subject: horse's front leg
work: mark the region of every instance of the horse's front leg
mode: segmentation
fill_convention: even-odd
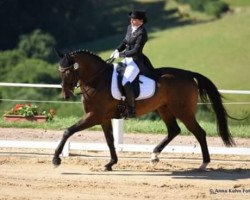
[[[62,138],[57,148],[56,148],[52,162],[54,165],[55,166],[59,166],[61,163],[60,154],[61,154],[65,144],[69,137],[73,135],[73,134],[77,132],[91,127],[95,125],[95,120],[93,120],[90,114],[87,114],[85,119],[82,119],[72,126],[68,128],[65,130]]]
[[[105,165],[104,168],[105,171],[112,171],[112,166],[118,162],[117,154],[116,153],[114,143],[113,130],[111,120],[108,121],[102,124],[102,128],[104,132],[107,144],[109,148],[110,152],[111,158],[110,162]]]

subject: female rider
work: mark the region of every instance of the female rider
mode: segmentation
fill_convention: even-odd
[[[123,79],[122,84],[125,90],[125,93],[128,104],[128,118],[136,117],[135,104],[135,97],[133,89],[131,84],[136,77],[139,73],[150,77],[150,74],[152,77],[152,66],[150,62],[147,57],[143,53],[143,48],[148,39],[147,32],[144,26],[144,24],[147,22],[146,13],[147,12],[143,11],[136,10],[129,13],[130,21],[131,24],[128,26],[126,35],[122,42],[111,55],[111,57],[116,58],[120,57],[125,59],[121,61],[127,65],[125,70]]]

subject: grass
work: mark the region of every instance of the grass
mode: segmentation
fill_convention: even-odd
[[[0,127],[7,128],[13,128],[11,127],[20,128],[34,128],[38,129],[57,130],[64,130],[72,125],[80,119],[76,117],[61,118],[55,117],[53,121],[44,123],[26,122],[6,122],[2,119],[0,119]],[[152,121],[148,120],[142,120],[135,119],[131,120],[126,120],[124,124],[124,133],[143,133],[148,134],[146,133],[157,134],[164,134],[165,136],[167,130],[163,121],[159,120]],[[250,138],[250,124],[230,124],[229,127],[232,133],[233,137]],[[201,125],[207,133],[208,136],[218,136],[216,126],[217,125],[213,122],[199,121]],[[179,124],[182,131],[181,135],[190,135],[190,133],[181,122]],[[87,130],[101,130],[101,126],[95,126]]]
[[[232,7],[232,6],[235,7],[250,6],[250,1],[248,0],[223,0],[226,2]]]

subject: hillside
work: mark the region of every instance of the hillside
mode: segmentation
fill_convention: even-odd
[[[250,84],[249,78],[250,72],[250,25],[250,6],[246,6],[244,7],[236,8],[235,11],[226,15],[222,18],[218,20],[201,23],[163,30],[163,31],[154,32],[149,34],[150,38],[144,49],[145,54],[150,58],[155,67],[162,66],[169,66],[192,70],[202,73],[212,79],[220,89],[227,89],[250,90]],[[100,53],[103,58],[107,58],[112,51],[105,51]],[[105,40],[100,41],[105,45]],[[114,40],[119,41],[116,36]],[[119,39],[123,39],[121,35]],[[111,40],[109,37],[107,41]]]
[[[233,10],[218,20],[210,20],[200,23],[161,30],[149,33],[150,38],[144,49],[145,54],[150,58],[155,67],[168,66],[190,70],[198,72],[208,77],[216,84],[219,89],[250,90],[250,80],[249,82],[250,73],[250,2],[245,0],[234,1],[227,0]],[[114,49],[123,38],[123,35],[119,35],[85,45],[93,49],[98,46],[110,46],[112,43]],[[250,95],[231,95],[225,94],[225,102],[250,102]],[[228,105],[226,106],[230,113],[237,114],[250,111],[250,104],[242,105]],[[112,50],[100,52],[100,56],[104,59],[108,58]]]

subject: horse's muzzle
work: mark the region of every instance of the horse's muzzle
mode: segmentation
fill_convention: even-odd
[[[62,97],[64,100],[68,100],[69,99],[73,96],[74,96],[74,95],[73,91],[68,91],[70,92],[62,92]]]
[[[70,98],[70,96],[68,96],[64,95],[63,98],[65,100],[69,100]]]

